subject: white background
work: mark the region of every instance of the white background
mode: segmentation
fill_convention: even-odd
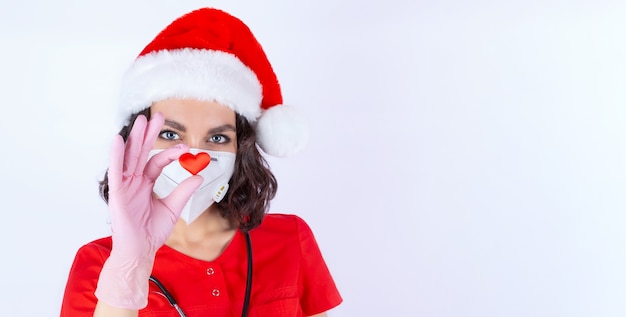
[[[269,159],[281,186],[272,210],[298,214],[310,223],[345,300],[331,316],[626,316],[626,4],[622,1],[495,1],[207,1],[40,1],[5,1],[0,4],[0,62],[1,112],[0,199],[1,209],[0,316],[57,316],[67,275],[75,252],[82,244],[109,233],[106,207],[97,194],[97,183],[106,168],[109,145],[115,130],[114,115],[120,75],[146,44],[175,17],[201,6],[216,6],[235,14],[250,26],[266,49],[282,84],[286,103],[298,106],[308,115],[313,133],[307,150],[290,159]]]

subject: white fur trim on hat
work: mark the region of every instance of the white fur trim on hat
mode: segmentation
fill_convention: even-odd
[[[125,74],[122,80],[120,107],[120,114],[125,121],[129,115],[150,107],[155,102],[170,98],[191,98],[206,101],[214,101],[229,107],[246,118],[251,122],[255,122],[261,111],[260,105],[263,97],[262,87],[255,73],[241,62],[236,56],[222,51],[217,51],[186,48],[182,49],[157,51],[138,57]]]
[[[264,111],[258,121],[256,126],[257,142],[263,151],[273,156],[284,157],[294,154],[302,149],[306,144],[308,140],[308,132],[306,120],[298,110],[292,106],[280,105],[276,105]]]

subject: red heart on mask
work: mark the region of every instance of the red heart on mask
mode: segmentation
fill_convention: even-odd
[[[209,154],[205,152],[201,152],[196,155],[189,153],[184,153],[179,157],[179,161],[182,167],[188,171],[193,175],[195,175],[202,170],[208,166],[211,160],[211,158]]]

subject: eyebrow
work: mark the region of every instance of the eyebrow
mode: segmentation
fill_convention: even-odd
[[[213,128],[208,131],[208,134],[220,133],[229,131],[236,132],[236,127],[230,124],[224,124],[224,125]]]
[[[230,124],[225,124],[220,126],[219,126],[208,130],[207,134],[212,134],[225,132],[229,131],[236,132],[236,127]],[[165,120],[164,124],[182,132],[186,132],[186,130],[185,126],[175,121],[169,120]]]
[[[169,120],[165,120],[164,123],[164,125],[167,125],[177,130],[184,132],[186,132],[186,128],[181,124],[175,121]]]

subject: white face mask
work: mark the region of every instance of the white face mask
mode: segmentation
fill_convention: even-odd
[[[210,206],[215,202],[220,202],[225,195],[229,187],[228,183],[234,171],[235,157],[235,153],[211,151],[192,148],[189,152],[195,155],[201,152],[209,153],[210,159],[210,164],[196,174],[202,176],[204,180],[202,184],[193,194],[184,207],[180,217],[188,224],[192,223],[199,216]],[[175,160],[164,168],[155,183],[153,191],[160,198],[165,197],[171,193],[181,182],[191,176],[192,174],[182,166],[179,160]],[[149,157],[150,157],[164,150],[151,150]]]

